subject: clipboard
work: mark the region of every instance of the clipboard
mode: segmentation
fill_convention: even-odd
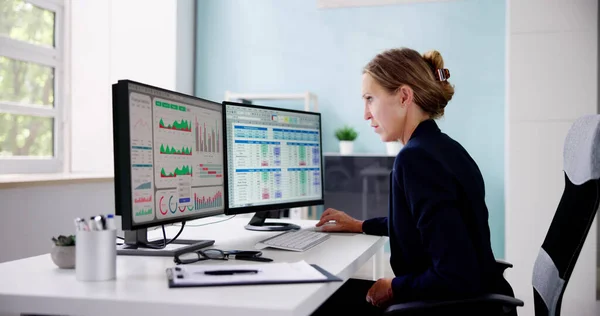
[[[314,283],[340,282],[344,281],[315,264],[308,264],[303,261],[295,263],[277,263],[246,265],[199,265],[179,266],[167,268],[166,272],[169,288],[204,287],[246,285],[262,285],[285,284]],[[216,269],[225,270],[254,269],[268,271],[273,271],[270,275],[266,273],[262,275],[260,273],[245,275],[226,275],[216,276],[203,274],[207,271],[213,271]],[[291,269],[298,269],[291,274],[281,275],[275,274],[291,271]],[[275,266],[280,264],[280,268]]]

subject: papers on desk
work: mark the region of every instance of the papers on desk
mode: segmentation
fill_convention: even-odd
[[[236,265],[207,265],[203,264],[189,265],[180,265],[166,270],[170,288],[181,287],[220,286],[231,285],[270,284],[303,283],[343,281],[316,265],[311,265],[303,261],[292,263],[279,263]]]

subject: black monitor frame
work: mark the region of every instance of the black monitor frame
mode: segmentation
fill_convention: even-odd
[[[255,227],[248,227],[254,225],[263,225],[266,218],[265,212],[269,211],[308,206],[323,205],[324,201],[323,149],[322,144],[322,128],[321,113],[287,109],[260,105],[237,103],[239,102],[223,101],[223,122],[222,124],[223,130],[222,134],[224,138],[223,155],[226,168],[224,168],[224,178],[225,204],[225,215],[232,215],[250,213],[256,213],[255,217],[250,222],[246,227],[247,229],[260,230],[279,230],[296,229],[300,227],[292,225],[285,225],[286,226],[294,226],[289,228],[282,227],[278,228],[274,227],[266,227],[262,229]],[[227,126],[227,106],[236,106],[242,108],[254,108],[267,110],[288,112],[292,113],[316,115],[319,119],[319,133],[320,155],[321,195],[321,199],[282,203],[261,205],[242,207],[230,208],[229,201],[229,167],[228,163]],[[279,225],[284,225],[283,223],[275,223]]]
[[[122,219],[122,230],[133,230],[144,229],[150,227],[182,222],[223,214],[225,207],[225,203],[223,210],[214,211],[169,219],[136,224],[133,220],[132,208],[131,159],[131,153],[130,149],[131,145],[129,106],[122,106],[125,104],[129,105],[129,94],[128,85],[133,84],[182,96],[195,99],[215,105],[221,106],[220,103],[204,99],[178,92],[129,80],[119,80],[118,83],[112,85],[113,138],[114,160],[115,211],[116,215],[120,215]],[[222,119],[224,116],[224,112],[222,108]]]

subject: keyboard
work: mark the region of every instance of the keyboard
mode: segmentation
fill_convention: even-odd
[[[257,243],[257,248],[266,248],[268,247],[301,252],[305,251],[328,239],[330,234],[308,230],[296,230],[294,231],[288,231],[283,233],[263,240]]]

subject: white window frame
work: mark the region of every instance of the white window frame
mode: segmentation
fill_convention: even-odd
[[[66,40],[68,35],[66,31],[68,24],[65,18],[65,8],[67,0],[23,0],[31,4],[55,13],[55,47],[38,45],[10,38],[4,35],[0,35],[0,56],[22,61],[34,63],[54,68],[54,108],[47,108],[36,105],[31,105],[9,102],[0,100],[0,113],[8,113],[22,115],[30,115],[42,117],[50,117],[54,119],[53,130],[53,146],[54,156],[49,158],[43,157],[0,157],[0,174],[41,173],[58,173],[66,171],[65,150],[66,136],[65,128],[67,124],[66,116],[68,107],[67,88],[68,81],[65,69],[68,63],[65,57],[68,47]]]

